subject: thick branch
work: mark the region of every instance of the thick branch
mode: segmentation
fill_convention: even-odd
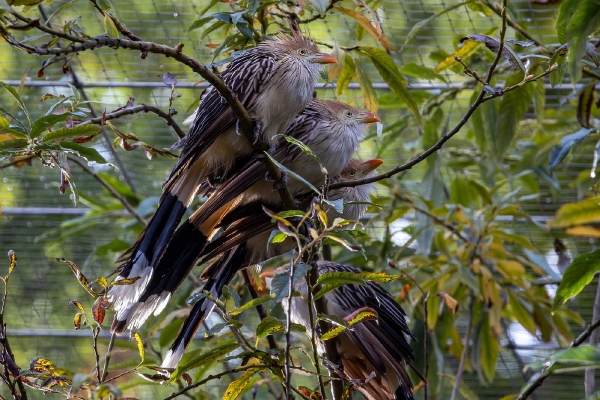
[[[254,140],[254,123],[248,112],[219,76],[204,65],[182,52],[183,44],[172,47],[151,42],[98,36],[90,39],[70,34],[44,26],[36,20],[32,20],[13,11],[10,13],[26,25],[9,26],[10,29],[30,29],[35,28],[49,34],[73,42],[69,46],[62,48],[45,48],[29,45],[18,41],[4,29],[0,27],[0,34],[8,43],[29,53],[34,53],[40,55],[60,55],[71,54],[103,47],[118,48],[140,51],[143,59],[147,53],[160,54],[174,59],[190,68],[197,73],[216,89],[229,105],[238,119],[238,127],[256,152],[261,153],[269,149],[265,144]],[[296,204],[286,187],[280,187],[278,191],[285,206],[289,209],[296,209]],[[277,166],[267,159],[265,163],[270,176],[278,183],[282,180],[282,174]]]

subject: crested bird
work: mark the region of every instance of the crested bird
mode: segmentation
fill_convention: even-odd
[[[413,385],[406,369],[409,365],[420,377],[421,375],[413,364],[414,354],[406,338],[416,339],[407,325],[405,312],[390,293],[374,282],[367,282],[366,285],[346,284],[324,295],[328,314],[344,319],[362,308],[367,307],[377,312],[377,320],[368,320],[360,322],[345,330],[338,337],[328,340],[335,340],[341,363],[339,372],[345,380],[354,383],[356,388],[369,400],[414,400],[412,391]],[[292,297],[290,317],[292,322],[304,325],[308,335],[312,335],[310,316],[307,301],[308,287],[305,279],[300,279],[295,288],[303,297]],[[327,261],[317,261],[318,274],[337,272],[360,273],[356,268]],[[289,313],[287,299],[282,303],[285,313]],[[324,354],[324,346],[319,344],[319,353]]]
[[[166,306],[172,294],[189,274],[206,243],[223,217],[243,205],[258,199],[276,205],[281,201],[278,193],[273,190],[273,183],[265,180],[266,166],[255,156],[215,190],[204,204],[176,230],[153,265],[153,275],[146,279],[144,286],[136,294],[135,300],[122,305],[117,311],[111,330],[116,332],[139,328],[153,312],[156,316]],[[313,99],[303,111],[297,116],[284,134],[307,145],[330,175],[335,176],[340,174],[357,148],[369,123],[379,121],[379,117],[369,112],[364,112],[343,103],[333,101]],[[273,157],[291,171],[295,171],[314,186],[325,184],[325,177],[318,163],[297,145],[283,141],[273,152]],[[289,191],[294,195],[308,190],[303,181],[290,177],[287,182]]]
[[[210,292],[214,299],[221,295],[223,287],[227,285],[239,270],[285,253],[296,247],[296,242],[290,238],[278,243],[269,243],[270,234],[275,225],[262,208],[266,204],[262,201],[255,201],[233,212],[222,221],[228,226],[221,235],[207,245],[201,255],[203,263],[220,255],[219,259],[204,270],[201,277],[207,281],[202,290]],[[214,308],[214,303],[204,297],[195,304],[183,324],[175,340],[163,360],[162,368],[175,368],[203,320],[208,317]],[[352,158],[340,175],[334,179],[343,181],[373,176],[375,169],[384,161],[375,159],[362,162]],[[367,202],[375,188],[374,184],[332,190],[327,197],[331,199],[342,199],[346,202]],[[368,206],[364,204],[353,204],[345,206],[341,214],[332,208],[327,210],[328,220],[332,221],[339,216],[345,219],[360,219]],[[275,211],[280,211],[272,204],[267,204]]]
[[[154,264],[166,246],[201,184],[212,171],[219,169],[226,171],[233,166],[238,158],[252,153],[252,144],[237,130],[237,119],[233,111],[218,92],[212,88],[205,93],[197,110],[179,159],[163,186],[163,191],[157,210],[132,247],[120,257],[117,280],[140,277],[134,284],[113,286],[108,293],[108,298],[116,311],[118,320],[126,319],[130,309],[138,300],[152,276]],[[291,122],[312,98],[315,85],[323,64],[337,62],[333,56],[319,52],[314,43],[299,32],[294,32],[292,36],[280,36],[266,40],[231,61],[220,76],[232,93],[236,96],[255,122],[256,132],[265,144],[272,146],[279,140],[276,135],[285,131]],[[112,331],[121,332],[123,327],[113,324]]]

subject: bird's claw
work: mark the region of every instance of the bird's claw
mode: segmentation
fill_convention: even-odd
[[[376,375],[375,371],[372,371],[370,375],[365,379],[364,380],[360,379],[350,379],[349,382],[353,385],[359,387],[364,387],[364,385],[368,384]]]
[[[273,188],[274,191],[281,189],[287,186],[287,182],[288,180],[287,175],[285,172],[281,171],[281,179],[277,182],[274,183]]]
[[[256,145],[260,137],[261,131],[262,131],[262,127],[259,121],[255,121],[254,127],[253,138],[253,145]]]

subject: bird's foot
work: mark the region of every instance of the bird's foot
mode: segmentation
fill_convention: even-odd
[[[274,183],[273,188],[274,191],[281,189],[287,186],[288,179],[287,174],[283,171],[281,171],[281,179],[278,181]]]
[[[259,121],[255,121],[254,125],[253,140],[253,145],[257,144],[259,139],[262,132],[262,126],[260,122]]]
[[[367,384],[374,378],[376,377],[376,375],[375,371],[372,371],[370,375],[365,379],[350,379],[349,382],[353,385],[359,387],[363,387]]]

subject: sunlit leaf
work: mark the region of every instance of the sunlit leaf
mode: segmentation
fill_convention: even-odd
[[[235,400],[244,390],[248,385],[252,379],[254,375],[259,369],[250,369],[241,374],[242,375],[230,383],[227,388],[223,396],[223,400]]]
[[[352,79],[356,77],[356,66],[354,60],[350,54],[346,52],[345,57],[344,67],[341,72],[337,82],[337,93],[339,97],[344,93]]]
[[[66,263],[71,269],[75,275],[81,285],[89,293],[95,298],[97,298],[98,294],[90,287],[89,282],[85,276],[83,275],[79,269],[74,263],[63,258],[56,258],[57,261]]]
[[[579,202],[566,204],[560,207],[556,213],[555,218],[547,223],[551,228],[564,228],[597,222],[600,222],[600,199],[593,197]]]
[[[374,27],[366,16],[359,12],[342,7],[338,5],[333,6],[345,15],[353,19],[364,28],[367,33],[375,39],[387,50],[393,50],[392,46],[386,36],[381,32],[380,32]]]
[[[195,357],[184,364],[179,366],[172,374],[169,383],[171,383],[175,381],[185,372],[213,362],[214,361],[238,348],[240,345],[237,343],[227,343],[218,346],[207,352],[197,357]]]
[[[562,279],[556,292],[552,308],[553,311],[557,309],[570,298],[580,293],[583,288],[589,284],[600,269],[600,249],[592,252],[581,254],[574,259],[569,267],[565,271]]]
[[[244,311],[255,307],[261,304],[267,303],[268,302],[273,299],[273,295],[269,294],[270,295],[265,295],[261,297],[250,301],[233,310],[229,311],[228,315],[233,316],[238,315]]]
[[[83,314],[85,311],[83,305],[78,301],[74,300],[73,300],[68,303],[77,307]]]
[[[9,250],[8,252],[9,264],[9,268],[7,276],[8,277],[12,272],[16,266],[17,265],[17,261],[16,252],[13,250]]]
[[[104,19],[104,28],[108,36],[112,38],[119,38],[119,32],[116,27],[114,21],[110,18],[108,14],[105,14]]]
[[[459,306],[458,301],[447,293],[443,292],[438,292],[437,295],[439,297],[443,300],[446,306],[452,313],[454,316],[458,312]]]
[[[361,59],[357,58],[355,61],[356,74],[364,99],[364,107],[368,110],[372,112],[376,112],[378,110],[379,106],[377,95],[373,86],[372,82],[364,68]]]
[[[72,128],[61,128],[47,134],[43,138],[43,142],[57,141],[58,140],[80,136],[94,135],[100,132],[102,128],[97,125],[89,124],[87,125],[82,125],[76,126]]]
[[[68,141],[61,141],[60,146],[64,149],[74,151],[78,155],[85,158],[89,161],[93,161],[98,163],[103,164],[107,163],[106,159],[94,148],[86,147],[76,143]]]
[[[110,302],[106,298],[98,297],[92,306],[91,310],[94,321],[100,325],[103,323],[106,312],[106,308],[110,307]]]
[[[264,338],[273,333],[280,332],[284,330],[285,326],[283,322],[271,316],[267,316],[266,318],[262,319],[256,329],[256,334],[258,338]]]
[[[356,310],[349,315],[344,318],[345,322],[351,327],[359,323],[370,320],[377,320],[378,316],[377,312],[371,308],[367,307],[363,307]],[[336,337],[340,335],[346,328],[343,326],[339,325],[332,328],[326,332],[321,336],[321,340],[325,341]]]

